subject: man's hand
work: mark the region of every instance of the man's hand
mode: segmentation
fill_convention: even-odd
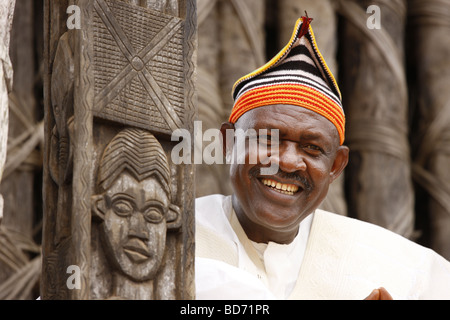
[[[385,288],[382,287],[378,289],[374,289],[369,296],[364,299],[366,300],[393,300],[392,296],[391,296]]]

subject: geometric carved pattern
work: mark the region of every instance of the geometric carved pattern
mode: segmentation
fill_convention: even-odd
[[[184,112],[184,71],[183,42],[184,22],[179,18],[138,6],[128,4],[121,1],[107,0],[95,0],[94,5],[93,29],[94,39],[94,62],[95,100],[93,113],[97,117],[166,134],[170,134],[175,130],[183,127]]]

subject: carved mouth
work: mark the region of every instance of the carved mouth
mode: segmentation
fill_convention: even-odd
[[[141,262],[146,260],[150,258],[152,255],[150,251],[143,241],[140,240],[136,238],[134,238],[130,240],[123,246],[125,254],[133,261],[136,262]]]

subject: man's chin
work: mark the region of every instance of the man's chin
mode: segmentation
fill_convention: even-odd
[[[274,194],[269,196],[264,194],[253,195],[249,204],[252,208],[248,208],[253,211],[254,216],[258,217],[260,225],[261,223],[272,229],[281,231],[282,230],[292,228],[296,228],[302,220],[315,210],[315,207],[312,202],[301,194],[294,199],[288,195],[280,194]],[[275,191],[268,191],[273,193]]]
[[[253,211],[253,216],[258,220],[258,224],[264,225],[268,228],[273,229],[281,229],[288,228],[293,225],[297,223],[298,219],[303,213],[299,211],[299,207],[294,207],[283,205],[278,204],[271,201],[266,198],[255,199],[254,205],[250,204],[252,206],[249,210]]]

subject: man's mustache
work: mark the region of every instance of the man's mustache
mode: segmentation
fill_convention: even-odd
[[[279,177],[280,179],[284,179],[299,182],[303,188],[306,193],[309,194],[314,188],[314,183],[311,181],[306,177],[296,172],[284,172],[283,170],[279,169],[278,169],[277,173],[271,176],[274,177]],[[256,167],[252,167],[249,171],[249,174],[250,178],[255,178],[260,177],[262,176],[261,172],[261,168],[258,166],[254,166]]]

